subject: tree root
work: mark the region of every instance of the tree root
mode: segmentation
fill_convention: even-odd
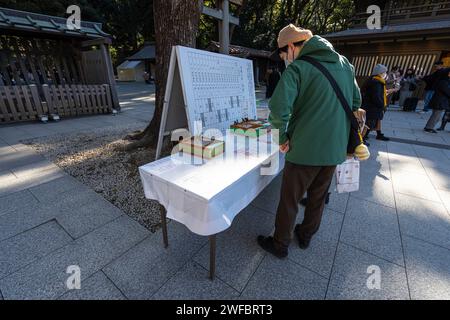
[[[155,138],[151,135],[150,134],[146,134],[140,139],[132,142],[121,147],[122,151],[130,151],[141,148],[146,148],[151,147],[155,144],[154,143]]]
[[[142,139],[145,135],[146,133],[146,129],[145,129],[141,131],[135,131],[130,134],[127,135],[124,139],[124,140],[133,141]]]

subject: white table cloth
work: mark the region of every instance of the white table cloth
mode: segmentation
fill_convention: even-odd
[[[256,197],[276,176],[282,169],[284,165],[284,156],[280,153],[277,145],[270,143],[261,143],[258,148],[251,146],[240,141],[232,151],[225,145],[226,151],[224,156],[219,156],[200,165],[193,165],[186,161],[173,160],[170,156],[145,165],[139,168],[146,198],[156,200],[165,207],[168,217],[185,225],[194,233],[204,236],[214,235],[225,230],[231,226],[233,220],[238,213],[252,202]],[[272,175],[261,175],[261,168],[271,162],[275,169]],[[256,152],[261,149],[269,151],[266,152]],[[236,157],[229,157],[231,152]],[[184,154],[185,159],[189,156]]]

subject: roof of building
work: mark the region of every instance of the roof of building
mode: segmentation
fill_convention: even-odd
[[[131,61],[134,60],[152,60],[156,59],[156,52],[155,45],[153,44],[147,44],[139,51],[133,55],[126,59]]]
[[[45,34],[49,34],[67,37],[78,37],[86,39],[92,39],[110,37],[110,35],[102,31],[102,23],[82,21],[80,29],[70,30],[67,25],[67,19],[59,17],[9,9],[0,7],[0,29],[4,30],[26,32],[31,32]]]
[[[398,35],[405,34],[411,34],[420,35],[432,33],[447,33],[450,29],[450,20],[443,20],[439,21],[425,22],[420,22],[412,24],[408,24],[390,25],[385,26],[381,29],[376,29],[372,30],[367,28],[359,28],[349,29],[342,31],[334,33],[324,35],[325,38],[333,40],[352,38],[367,37],[389,36],[394,34]]]
[[[131,61],[127,60],[125,61],[116,68],[119,69],[133,69],[137,67],[138,65],[142,63],[142,61]]]
[[[241,46],[234,45],[230,45],[229,48],[229,54],[231,55],[240,57],[245,58],[253,57],[258,58],[269,58],[271,54],[272,53],[268,51],[255,49]],[[218,42],[212,41],[208,47],[207,50],[215,52],[219,52],[220,50],[220,45]]]

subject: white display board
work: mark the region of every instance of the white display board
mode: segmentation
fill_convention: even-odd
[[[161,125],[156,157],[159,157],[164,136],[177,129],[186,128],[193,134],[199,132],[196,128],[200,122],[203,131],[210,129],[219,129],[225,136],[225,131],[236,121],[240,121],[244,118],[256,119],[257,114],[252,60],[238,58],[176,45],[172,50]]]

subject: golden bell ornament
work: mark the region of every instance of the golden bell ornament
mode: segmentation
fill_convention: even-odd
[[[354,155],[361,161],[367,160],[370,156],[370,154],[369,150],[367,146],[363,144],[361,144],[357,146],[355,150],[355,154]]]

